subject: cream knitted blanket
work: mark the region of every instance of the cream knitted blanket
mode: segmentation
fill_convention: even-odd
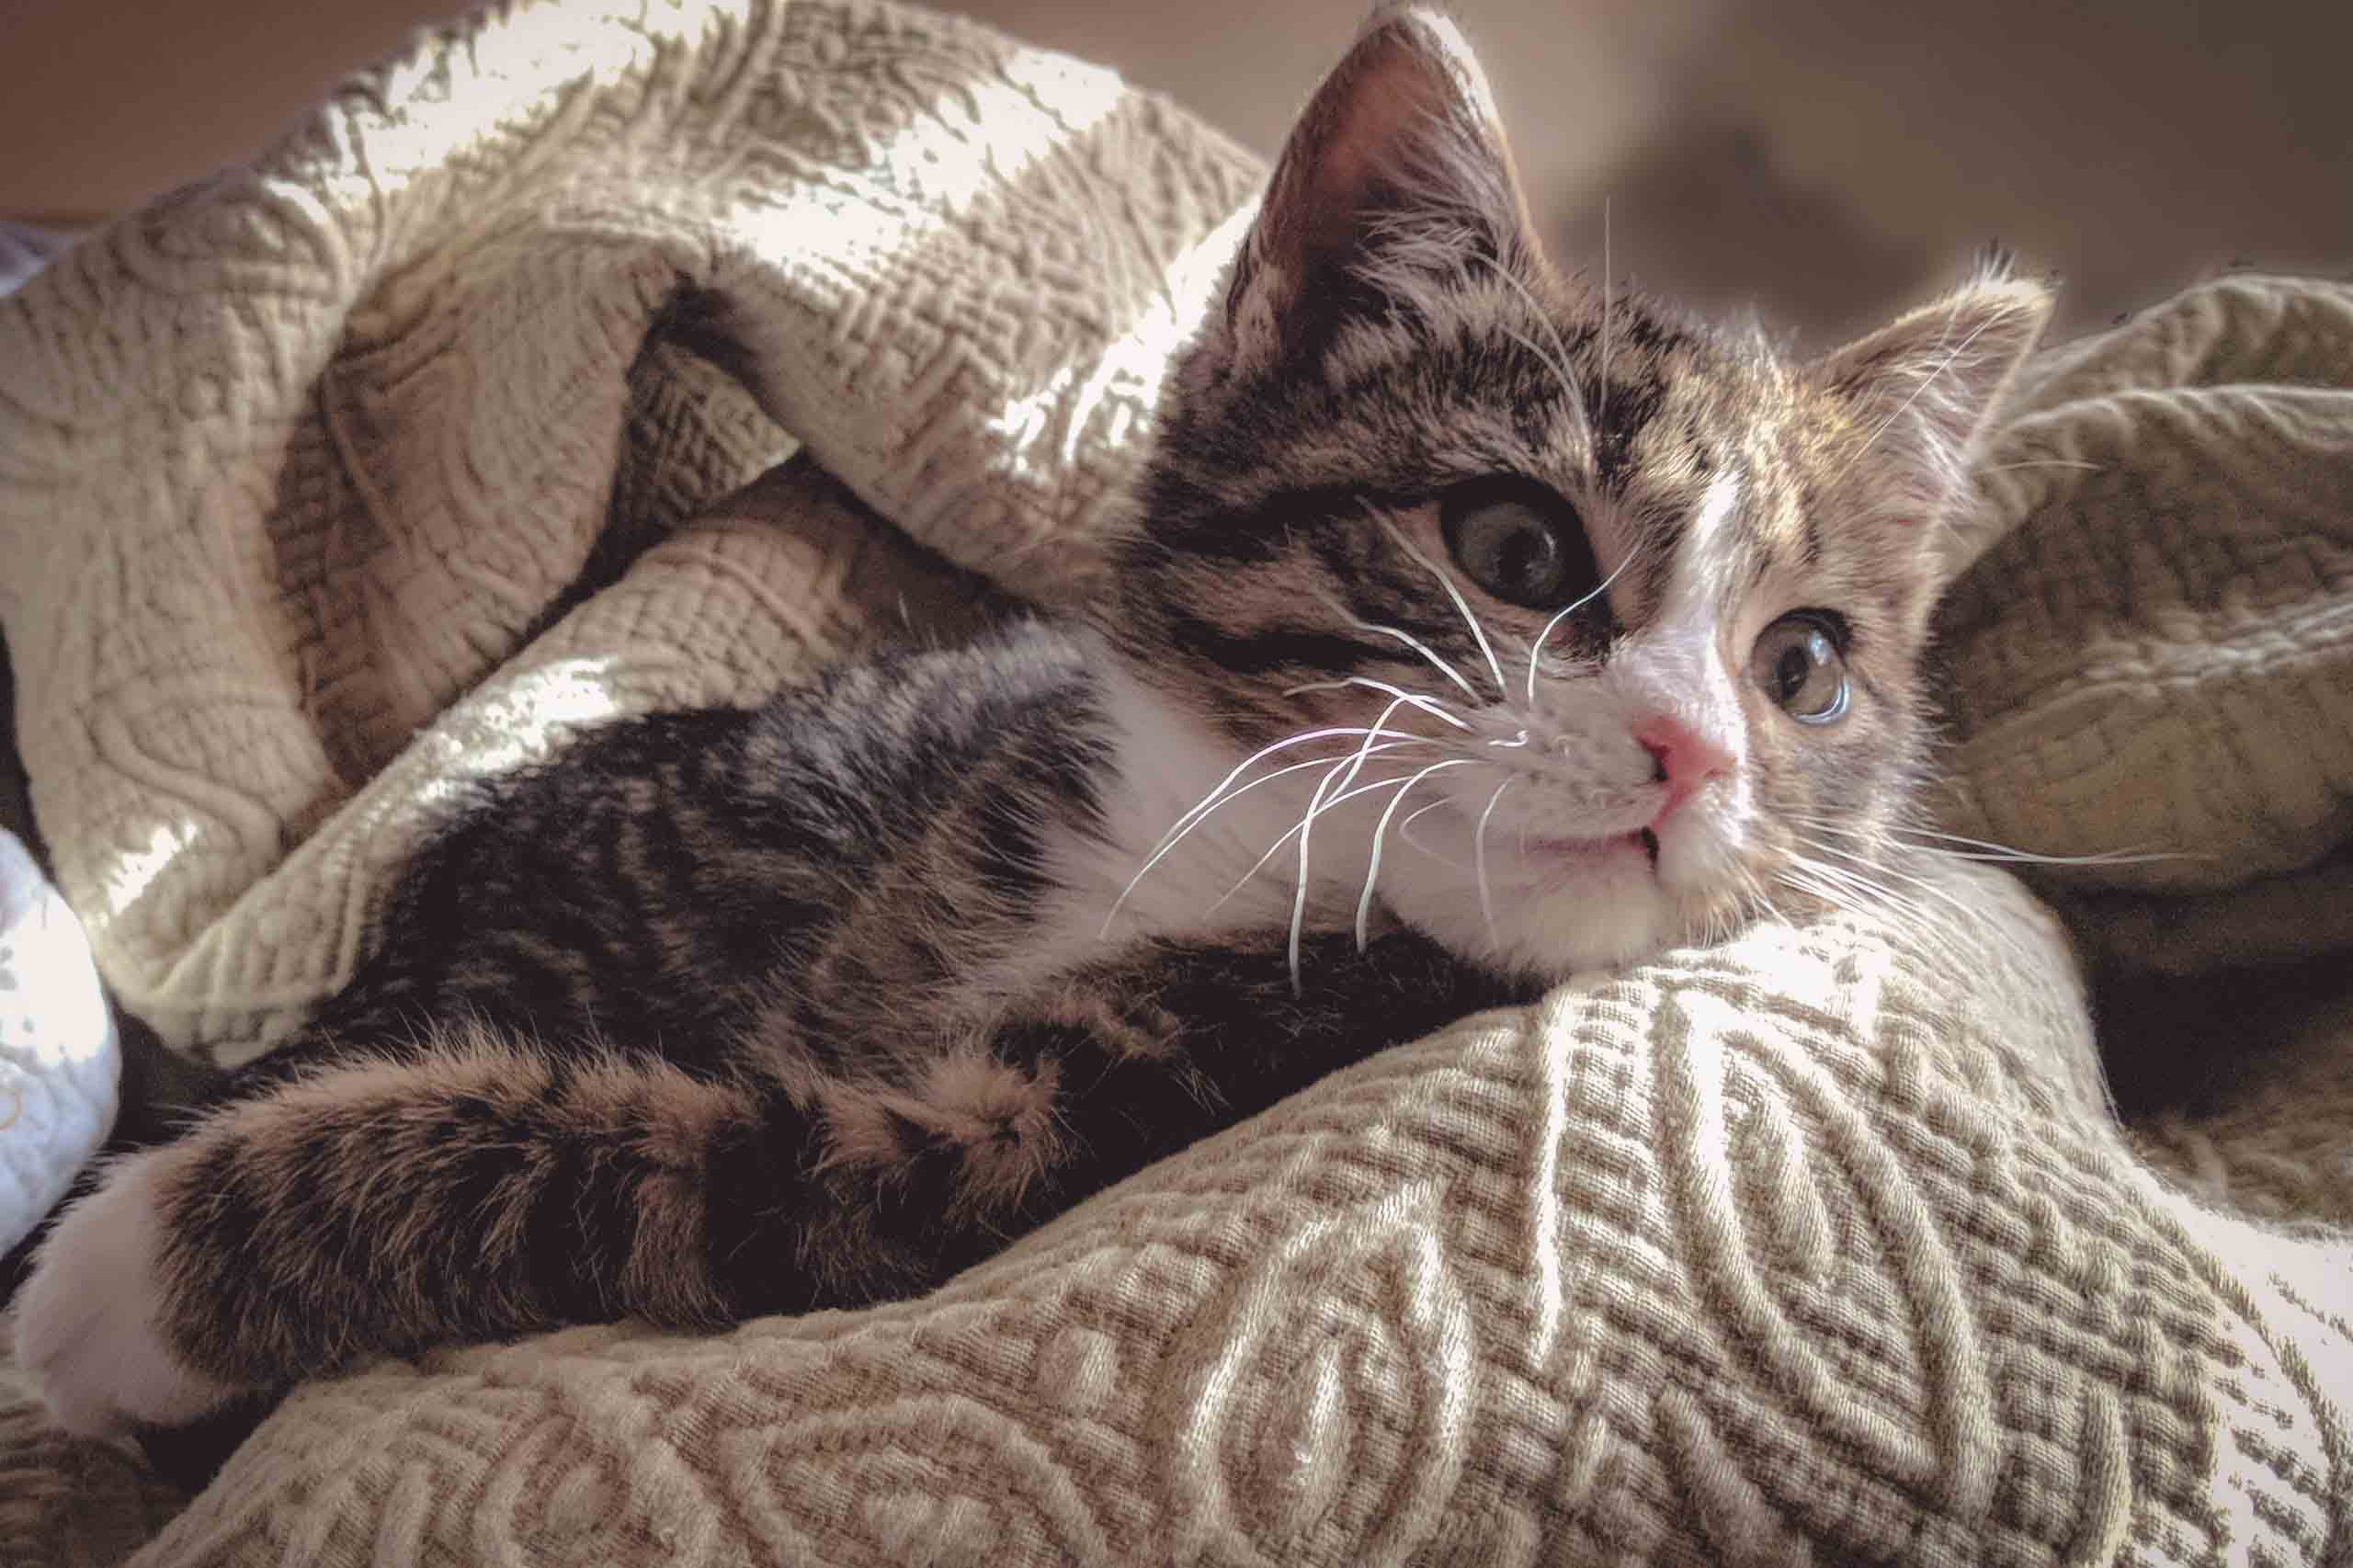
[[[2353,1006],[2346,988],[2168,1048],[2245,1065],[2193,1110],[2128,1137],[2109,1114],[2069,941],[2006,875],[1961,866],[1914,891],[1936,921],[1851,917],[1760,928],[1387,1053],[1100,1198],[925,1301],[679,1339],[621,1325],[435,1357],[300,1391],[141,1555],[141,1562],[2333,1562],[2353,1550]],[[1103,508],[1258,172],[1246,154],[1111,76],[954,20],[872,0],[550,3],[494,10],[354,83],[256,163],[153,204],[0,305],[0,605],[22,689],[18,729],[41,825],[115,991],[186,1050],[241,1060],[349,971],[370,898],[449,784],[617,711],[752,697],[897,622],[953,619],[970,591],[906,539],[1024,595],[1084,593]],[[1949,824],[2059,856],[2139,847],[2191,858],[2060,869],[2048,887],[2104,966],[2195,975],[2226,957],[2353,947],[2353,291],[2287,280],[2222,282],[2046,361],[1995,460],[1947,626],[1958,770]],[[0,1420],[0,1560],[101,1561],[121,1545],[131,1471],[40,1438],[25,1411]],[[2144,1049],[2109,1040],[2120,1078]]]

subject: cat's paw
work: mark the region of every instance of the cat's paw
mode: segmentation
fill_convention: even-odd
[[[19,1291],[14,1316],[15,1355],[60,1426],[79,1436],[119,1436],[136,1426],[182,1426],[241,1392],[194,1369],[174,1351],[161,1327],[166,1303],[160,1256],[162,1213],[158,1187],[170,1150],[133,1157],[113,1166],[98,1188],[72,1206],[41,1245],[33,1270]]]

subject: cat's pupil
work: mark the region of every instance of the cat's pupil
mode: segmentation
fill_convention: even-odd
[[[1816,664],[1813,648],[1793,642],[1782,653],[1777,672],[1777,701],[1785,706],[1800,694]]]
[[[1529,520],[1516,529],[1506,540],[1502,550],[1498,574],[1506,581],[1527,587],[1539,585],[1549,576],[1552,559],[1558,553],[1548,532]]]

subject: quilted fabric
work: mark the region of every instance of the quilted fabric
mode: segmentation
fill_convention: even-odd
[[[1957,732],[1948,816],[1965,831],[2058,857],[2148,856],[2147,859],[2044,870],[2050,886],[2099,897],[2078,926],[2100,953],[2171,973],[2353,948],[2353,733],[2345,695],[2353,688],[2353,288],[2314,280],[2238,277],[2199,287],[2114,331],[2044,356],[1984,478],[1987,516],[2009,527],[1944,604],[1941,628],[1957,677],[1949,706]]]
[[[2177,910],[2276,904],[2307,952],[2341,930],[2350,682],[2339,678],[2353,298],[2325,286],[2240,279],[2046,360],[1993,462],[1946,629],[1956,722],[1951,828],[2055,854],[2143,847],[2204,858],[2052,869],[2071,936],[2005,874],[1953,863],[1909,892],[1911,908],[1762,926],[1385,1054],[1098,1199],[925,1301],[681,1339],[621,1325],[435,1357],[301,1390],[139,1556],[141,1562],[2343,1562],[2353,1547],[2352,1008],[2344,992],[2200,1044],[2248,1063],[2226,1093],[2128,1137],[2109,1114],[2071,941],[2112,970],[2196,973],[2219,949],[2143,940]],[[546,2],[489,12],[347,87],[277,149],[90,240],[0,312],[0,603],[25,692],[18,726],[42,824],[110,982],[188,1050],[237,1060],[348,971],[370,894],[457,772],[504,766],[610,712],[744,696],[793,679],[881,628],[952,624],[974,591],[947,561],[1032,597],[1084,593],[1107,500],[1258,171],[1213,134],[1100,74],[953,20],[870,1],[604,6]],[[36,1506],[0,1509],[0,1551],[92,1539],[21,1415],[0,1422],[0,1478],[51,1478]],[[91,1468],[83,1521],[101,1519],[133,1477]],[[2139,1040],[2108,1040],[2120,1080]]]

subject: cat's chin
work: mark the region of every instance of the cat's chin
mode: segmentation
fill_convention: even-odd
[[[1619,839],[1539,846],[1489,870],[1489,898],[1483,903],[1475,886],[1451,885],[1393,889],[1389,901],[1396,915],[1461,957],[1501,973],[1556,981],[1584,971],[1620,966],[1654,956],[1688,935],[1691,923],[1682,903],[1659,882],[1647,846],[1632,835]]]

